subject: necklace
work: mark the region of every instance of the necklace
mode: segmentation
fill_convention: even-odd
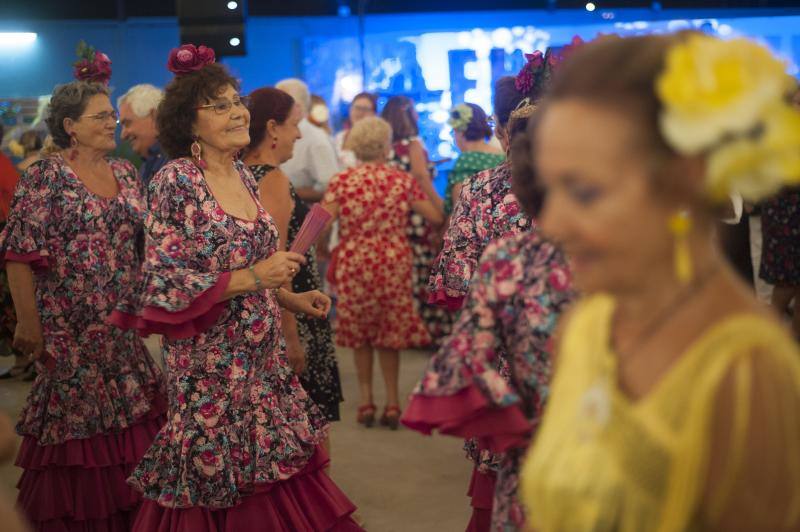
[[[623,362],[627,359],[631,358],[630,353],[635,353],[637,349],[658,332],[667,324],[670,322],[670,317],[674,315],[676,310],[680,309],[684,305],[693,300],[706,286],[713,276],[719,269],[715,266],[706,271],[703,275],[697,277],[683,289],[679,291],[671,301],[649,321],[646,327],[635,337],[633,342],[623,351],[614,348],[614,351],[617,355],[618,359]],[[611,319],[616,322],[616,317]],[[615,316],[619,316],[616,312]]]

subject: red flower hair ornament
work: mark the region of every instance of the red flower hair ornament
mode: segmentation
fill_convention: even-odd
[[[191,44],[185,44],[171,50],[166,67],[177,76],[184,75],[199,70],[205,66],[215,62],[215,53],[213,49],[202,45],[198,46]]]
[[[558,49],[548,48],[544,54],[538,50],[531,54],[525,54],[526,63],[516,77],[515,86],[518,92],[525,96],[530,96],[536,99],[543,93],[556,68],[573,52],[585,42],[579,36],[575,36],[570,43]]]
[[[81,40],[78,44],[76,51],[79,60],[72,64],[74,68],[73,73],[76,80],[83,81],[101,83],[105,85],[109,84],[110,78],[112,73],[111,66],[112,62],[106,54],[98,51],[93,47]]]

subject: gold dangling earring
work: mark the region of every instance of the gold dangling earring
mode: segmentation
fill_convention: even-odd
[[[692,228],[692,221],[689,211],[683,210],[672,215],[669,220],[668,227],[674,238],[674,268],[676,277],[681,284],[685,285],[691,282],[693,278],[693,266],[689,247],[688,236]]]
[[[197,164],[201,169],[207,169],[207,164],[202,158],[202,148],[197,139],[195,139],[190,147],[191,155],[195,160]]]

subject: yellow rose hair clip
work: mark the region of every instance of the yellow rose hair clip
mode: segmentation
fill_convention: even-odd
[[[447,122],[454,130],[462,132],[462,133],[467,130],[473,117],[473,110],[468,104],[463,103],[457,105],[451,110],[449,118]]]
[[[738,192],[746,199],[756,201],[773,193],[788,184],[800,182],[800,113],[788,103],[788,96],[796,87],[795,81],[787,74],[785,65],[763,46],[744,38],[724,40],[704,35],[693,35],[671,48],[667,55],[664,69],[656,84],[656,91],[663,105],[660,121],[661,132],[668,144],[680,154],[688,156],[705,154],[707,158],[707,188],[713,200],[724,200],[732,192]]]

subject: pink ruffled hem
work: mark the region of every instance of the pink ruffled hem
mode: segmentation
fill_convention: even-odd
[[[466,530],[468,532],[489,532],[491,528],[491,521],[496,480],[495,474],[490,472],[486,474],[478,472],[477,468],[474,467],[467,496],[471,497],[471,505],[473,509],[471,518]]]
[[[71,440],[57,445],[39,446],[36,439],[25,435],[15,464],[25,469],[18,483],[18,506],[37,530],[53,531],[112,532],[126,532],[130,526],[130,517],[140,502],[140,495],[127,485],[126,479],[149,447],[164,421],[163,416],[152,416],[117,433],[103,434],[80,440]]]
[[[429,435],[436,429],[443,434],[469,438],[478,438],[482,446],[496,453],[501,453],[516,447],[524,448],[528,446],[532,427],[517,404],[502,408],[493,406],[475,384],[449,396],[429,396],[417,394],[413,395],[401,418],[401,423],[411,429]]]
[[[0,266],[5,262],[17,262],[29,264],[34,270],[43,270],[49,268],[49,260],[48,255],[42,255],[40,251],[36,251],[28,253],[21,254],[11,251],[6,251],[2,261],[0,261]]]
[[[258,529],[279,532],[315,532],[319,531],[358,532],[363,530],[350,517],[356,508],[323,470],[329,461],[323,450],[319,448],[304,469],[288,480],[256,486],[251,495],[244,497],[236,507],[221,509],[211,509],[203,507],[182,508],[178,509],[162,507],[152,500],[144,500],[132,528],[133,532],[235,532],[254,529],[254,524],[258,522]]]
[[[150,306],[144,308],[140,316],[115,310],[109,318],[109,323],[123,329],[134,329],[142,336],[148,336],[152,334],[161,334],[172,340],[191,338],[214,326],[228,302],[219,300],[230,282],[231,272],[225,272],[220,275],[216,284],[201,294],[186,309],[176,312],[169,312],[162,309]]]
[[[451,312],[459,311],[463,306],[465,300],[464,296],[453,297],[448,295],[444,289],[439,289],[429,294],[428,304],[438,306],[446,309]]]

